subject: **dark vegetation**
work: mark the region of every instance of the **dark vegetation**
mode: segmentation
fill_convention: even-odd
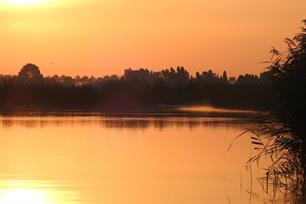
[[[192,76],[182,67],[167,69],[157,72],[150,71],[147,69],[140,69],[138,70],[126,69],[123,76],[120,77],[115,75],[96,78],[94,77],[79,77],[61,76],[43,77],[38,67],[32,64],[27,64],[21,70],[17,76],[0,75],[0,106],[3,109],[10,109],[35,107],[46,108],[54,107],[57,108],[93,108],[110,107],[119,108],[137,105],[160,105],[183,104],[209,104],[215,106],[246,108],[260,109],[268,107],[273,97],[270,79],[271,75],[270,71],[263,72],[260,76],[248,74],[244,75],[240,75],[237,79],[234,77],[228,77],[225,71],[221,76],[210,70],[206,72],[196,73],[196,76]]]
[[[265,177],[261,179],[268,193],[269,188],[278,191],[294,195],[293,203],[306,203],[306,20],[304,20],[304,24],[300,33],[296,35],[293,39],[285,39],[288,48],[284,53],[272,48],[272,59],[268,68],[272,74],[271,78],[273,90],[275,90],[275,95],[277,103],[274,104],[268,115],[261,119],[262,124],[256,129],[248,130],[255,134],[251,138],[255,148],[258,152],[249,162],[259,161],[263,156],[267,156],[271,159],[272,163],[267,169]],[[287,202],[292,203],[292,200]]]

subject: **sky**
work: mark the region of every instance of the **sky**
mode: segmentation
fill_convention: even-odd
[[[273,46],[281,49],[284,48],[283,38],[293,37],[302,25],[302,20],[306,18],[306,0],[0,0],[0,74],[16,74],[25,63],[33,63],[38,65],[44,75],[89,75],[100,76],[114,74],[122,74],[125,68],[147,68],[153,70],[159,70],[172,67],[183,66],[193,74],[197,71],[201,72],[210,69],[220,74],[225,70],[231,75],[262,72],[266,65],[260,62],[271,59],[269,52]]]

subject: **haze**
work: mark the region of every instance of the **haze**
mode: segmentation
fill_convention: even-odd
[[[266,65],[259,63],[270,58],[269,50],[273,46],[282,48],[284,38],[293,36],[298,31],[302,21],[305,17],[306,7],[306,0],[160,0],[66,0],[32,1],[33,3],[14,4],[4,0],[0,4],[0,57],[0,74],[16,74],[23,65],[29,62],[39,65],[44,75],[64,74],[69,75],[94,75],[121,74],[126,67],[137,68],[143,67],[155,70],[172,67],[183,66],[192,73],[209,69],[221,73],[225,68],[231,76],[243,73],[260,73]]]

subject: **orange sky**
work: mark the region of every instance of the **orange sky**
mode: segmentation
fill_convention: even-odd
[[[30,62],[38,65],[44,75],[62,74],[73,75],[91,75],[122,74],[124,69],[130,67],[135,68],[144,67],[155,70],[180,65],[185,66],[192,74],[196,71],[206,70],[210,68],[219,73],[225,69],[232,75],[249,72],[254,73],[260,72],[265,67],[260,62],[269,59],[269,51],[272,46],[282,47],[284,38],[292,36],[300,29],[302,19],[306,17],[306,0],[39,0],[44,2],[30,4],[18,4],[18,0],[0,0],[0,74],[16,74],[23,64]]]

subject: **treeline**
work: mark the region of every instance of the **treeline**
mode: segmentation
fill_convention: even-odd
[[[267,104],[271,104],[273,94],[270,81],[271,76],[271,72],[263,72],[259,76],[248,74],[237,77],[228,77],[226,71],[220,76],[211,70],[198,73],[192,77],[184,67],[171,68],[156,72],[145,69],[132,70],[127,68],[122,76],[115,75],[102,77],[90,77],[50,76],[44,77],[37,66],[33,64],[27,64],[21,70],[18,75],[12,76],[4,75],[0,75],[0,107],[4,108],[25,107],[32,107],[82,108],[119,107],[125,107],[133,105],[150,105],[193,104],[201,104],[205,103],[215,106],[249,108],[268,108]]]

